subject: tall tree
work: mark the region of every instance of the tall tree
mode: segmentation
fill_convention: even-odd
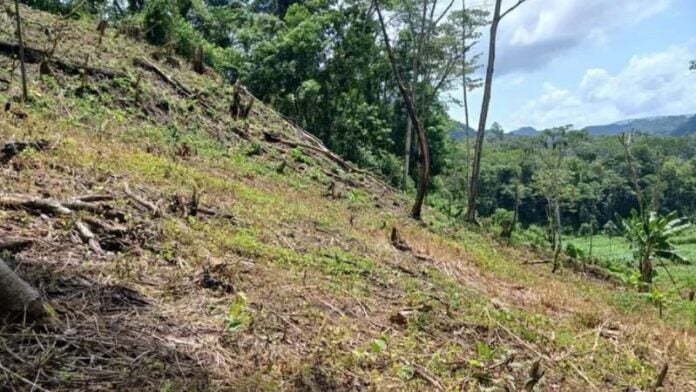
[[[407,89],[399,70],[394,52],[392,48],[384,19],[377,1],[376,0],[375,5],[384,41],[393,75],[405,104],[410,118],[417,130],[418,144],[421,157],[420,176],[416,199],[411,214],[414,219],[420,220],[423,204],[429,183],[430,171],[430,155],[425,130],[416,110],[412,92]]]
[[[484,92],[478,126],[471,177],[469,188],[467,218],[467,222],[474,223],[476,220],[476,204],[479,188],[480,165],[483,149],[484,135],[491,97],[494,69],[496,49],[496,41],[498,26],[501,20],[526,0],[520,0],[506,11],[501,14],[501,6],[502,0],[496,0],[492,22],[491,23],[489,48],[487,68],[484,87]]]
[[[465,119],[464,126],[465,124],[465,162],[464,166],[465,174],[465,178],[468,178],[470,169],[470,159],[469,155],[470,149],[469,130],[470,132],[469,117],[467,72],[466,54],[467,30],[467,14],[466,1],[462,0],[462,68],[462,85],[463,103]],[[468,186],[467,188],[467,195],[468,193]]]

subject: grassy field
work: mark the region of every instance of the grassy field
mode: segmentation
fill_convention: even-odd
[[[627,262],[632,261],[633,257],[632,252],[626,239],[622,237],[611,237],[604,235],[597,235],[590,237],[570,237],[565,241],[572,244],[583,251],[586,255],[595,257],[605,260],[610,260],[618,262]],[[692,262],[696,262],[696,242],[692,242],[689,237],[696,234],[692,232],[675,238],[675,242],[680,255]]]
[[[692,263],[688,265],[679,265],[669,262],[665,262],[666,268],[656,263],[657,273],[655,280],[656,287],[665,297],[665,313],[664,317],[676,322],[682,322],[692,314],[692,323],[696,323],[696,304],[692,301],[685,299],[690,291],[696,289],[696,243],[694,239],[696,231],[691,231],[673,239],[680,254]],[[610,237],[603,235],[597,235],[591,237],[570,237],[565,241],[580,249],[587,255],[591,255],[606,264],[608,268],[616,272],[625,279],[630,280],[630,274],[637,274],[637,268],[634,264],[632,252],[626,239],[622,237]],[[616,304],[625,309],[633,309],[655,301],[650,295],[631,292],[625,292],[616,295],[615,300]]]

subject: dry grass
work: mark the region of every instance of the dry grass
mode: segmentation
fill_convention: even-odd
[[[270,131],[288,140],[308,143],[307,137],[260,103],[246,122],[230,119],[223,99],[206,112],[152,75],[144,72],[142,102],[135,102],[127,83],[91,78],[99,94],[75,95],[79,77],[58,74],[55,80],[40,80],[31,65],[33,104],[18,108],[30,115],[20,120],[4,112],[0,118],[0,140],[48,138],[55,145],[51,151],[22,153],[0,169],[2,191],[47,196],[60,200],[91,193],[111,192],[118,197],[110,203],[127,214],[124,223],[131,234],[122,248],[96,256],[77,236],[73,222],[87,212],[59,218],[22,211],[0,211],[1,233],[38,238],[37,244],[11,260],[21,275],[40,289],[56,309],[56,319],[50,324],[4,324],[0,333],[0,371],[9,390],[30,390],[34,385],[48,390],[376,390],[479,390],[486,387],[521,391],[535,362],[539,361],[546,373],[536,388],[551,391],[648,389],[662,363],[671,364],[665,390],[694,391],[694,329],[679,329],[647,314],[618,312],[609,299],[618,288],[574,274],[551,275],[546,266],[524,266],[522,262],[540,257],[527,249],[507,247],[486,236],[454,227],[444,234],[406,220],[407,200],[368,176],[344,170],[322,154],[263,141],[263,131]],[[132,65],[132,57],[146,56],[156,49],[110,34],[96,65],[141,72]],[[88,20],[69,25],[60,55],[76,60],[93,49],[96,36]],[[195,89],[225,97],[218,81],[158,63],[162,68]],[[169,208],[177,200],[189,200],[196,188],[203,205],[232,216],[188,216]],[[144,211],[124,196],[125,184],[160,207],[160,215]],[[397,251],[390,242],[389,233],[395,225],[413,252]],[[27,18],[37,27],[56,22],[50,15],[26,11]],[[40,27],[28,28],[31,45],[41,45]],[[16,74],[13,84],[0,97],[6,100],[17,92]],[[333,180],[340,192],[328,198],[325,191]],[[7,69],[12,61],[0,56],[0,68]]]

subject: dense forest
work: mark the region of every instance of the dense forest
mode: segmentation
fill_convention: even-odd
[[[0,390],[269,390],[584,390],[688,390],[693,386],[693,335],[696,322],[696,178],[696,115],[690,112],[589,126],[553,124],[547,129],[504,130],[490,102],[496,102],[497,64],[499,29],[534,0],[475,2],[447,0],[17,0],[6,3],[0,16],[0,140],[0,377]],[[689,75],[696,74],[695,60],[680,67]],[[463,108],[463,118],[453,118],[453,107]]]

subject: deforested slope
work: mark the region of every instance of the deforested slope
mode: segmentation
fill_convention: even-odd
[[[0,99],[9,104],[0,116],[0,140],[4,146],[0,174],[0,238],[25,238],[25,245],[2,251],[3,260],[39,291],[54,310],[50,319],[34,322],[20,318],[0,326],[0,381],[7,390],[225,390],[298,390],[305,391],[352,390],[650,390],[667,364],[664,390],[695,391],[694,333],[690,320],[661,320],[648,305],[622,306],[616,294],[631,290],[568,271],[552,276],[546,266],[533,263],[545,257],[528,249],[511,247],[443,220],[430,210],[424,224],[406,219],[409,200],[369,173],[354,167],[325,149],[320,142],[257,100],[246,117],[243,113],[254,98],[210,71],[197,74],[186,60],[127,37],[127,33],[109,29],[100,45],[94,20],[65,20],[23,7],[27,37],[30,102],[21,105],[15,98],[20,91],[11,14],[3,13],[0,22],[0,76],[5,80]],[[61,35],[54,51],[46,32]],[[48,202],[59,210],[42,208]]]

